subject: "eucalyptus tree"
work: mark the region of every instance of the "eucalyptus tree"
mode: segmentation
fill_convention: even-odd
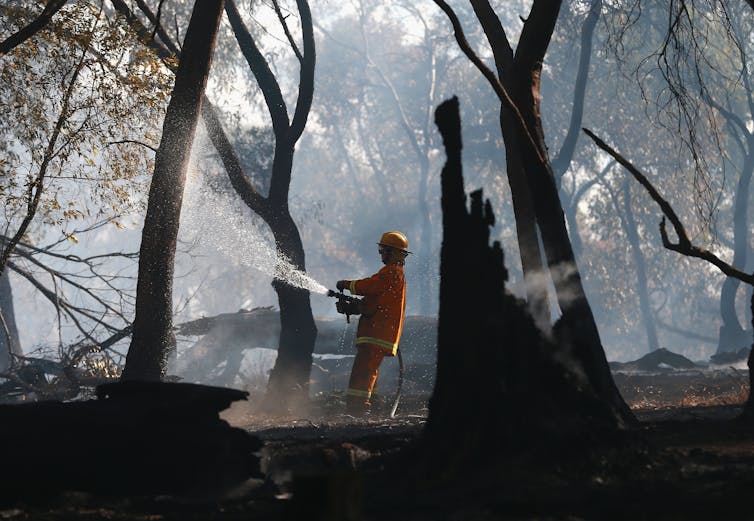
[[[217,140],[218,134],[213,129],[217,123],[205,118],[211,138],[218,149],[232,184],[244,202],[270,226],[280,256],[302,272],[306,270],[304,249],[298,228],[289,211],[289,193],[296,145],[304,130],[311,107],[314,91],[315,47],[311,13],[307,0],[297,0],[296,5],[300,23],[301,45],[296,41],[277,0],[273,0],[275,11],[291,49],[299,64],[298,90],[293,115],[289,114],[280,83],[243,20],[233,0],[226,3],[226,11],[233,33],[250,70],[256,79],[267,106],[275,139],[275,147],[272,161],[269,191],[266,197],[253,185],[238,164],[229,157],[229,150]],[[280,303],[281,332],[277,359],[270,375],[267,392],[267,406],[278,411],[302,406],[308,400],[308,383],[316,332],[308,289],[294,287],[281,277],[272,281]]]
[[[175,83],[164,121],[160,145],[156,153],[154,173],[152,177],[139,257],[139,271],[136,299],[136,309],[131,340],[122,379],[160,380],[166,371],[168,354],[175,346],[175,337],[172,328],[173,299],[172,292],[175,253],[185,181],[195,132],[198,122],[225,0],[199,1],[195,3],[183,43],[181,57],[176,73]]]

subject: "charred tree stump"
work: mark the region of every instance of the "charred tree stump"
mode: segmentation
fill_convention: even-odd
[[[443,220],[437,374],[435,389],[429,404],[429,414],[423,440],[432,474],[452,479],[470,468],[492,468],[497,456],[526,447],[551,446],[557,438],[569,444],[580,441],[588,442],[621,429],[620,415],[608,404],[601,400],[590,385],[588,376],[564,347],[544,337],[537,328],[524,303],[504,291],[508,273],[503,264],[503,252],[498,241],[489,246],[489,230],[495,221],[489,201],[483,203],[482,190],[472,193],[470,211],[466,206],[461,163],[461,131],[457,97],[437,107],[435,120],[443,138],[447,159],[441,175]]]
[[[54,401],[0,406],[0,444],[7,448],[3,458],[4,485],[0,489],[0,505],[20,500],[46,500],[64,491],[80,491],[109,496],[126,497],[134,495],[172,495],[211,498],[219,496],[250,478],[260,476],[257,452],[262,445],[259,439],[242,429],[231,427],[217,415],[235,400],[247,399],[245,391],[192,384],[130,381],[102,385],[97,388],[98,400],[65,403]]]

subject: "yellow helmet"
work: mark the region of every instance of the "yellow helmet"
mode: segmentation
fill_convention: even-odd
[[[407,254],[412,253],[408,251],[408,241],[406,237],[402,232],[394,231],[390,231],[382,234],[381,238],[378,245],[391,247],[401,251]]]

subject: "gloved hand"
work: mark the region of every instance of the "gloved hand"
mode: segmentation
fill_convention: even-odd
[[[348,284],[348,281],[344,280],[340,280],[336,282],[336,289],[341,292],[345,290]]]
[[[360,305],[360,300],[347,301],[339,300],[336,303],[336,311],[339,313],[349,315],[357,315],[361,314]]]

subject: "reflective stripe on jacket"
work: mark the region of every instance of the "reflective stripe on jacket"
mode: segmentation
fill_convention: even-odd
[[[352,294],[363,295],[362,306],[362,311],[357,330],[356,345],[367,344],[386,350],[388,356],[395,356],[402,332],[405,308],[405,295],[406,291],[403,267],[397,264],[385,265],[380,271],[368,278],[348,281],[348,288]]]

